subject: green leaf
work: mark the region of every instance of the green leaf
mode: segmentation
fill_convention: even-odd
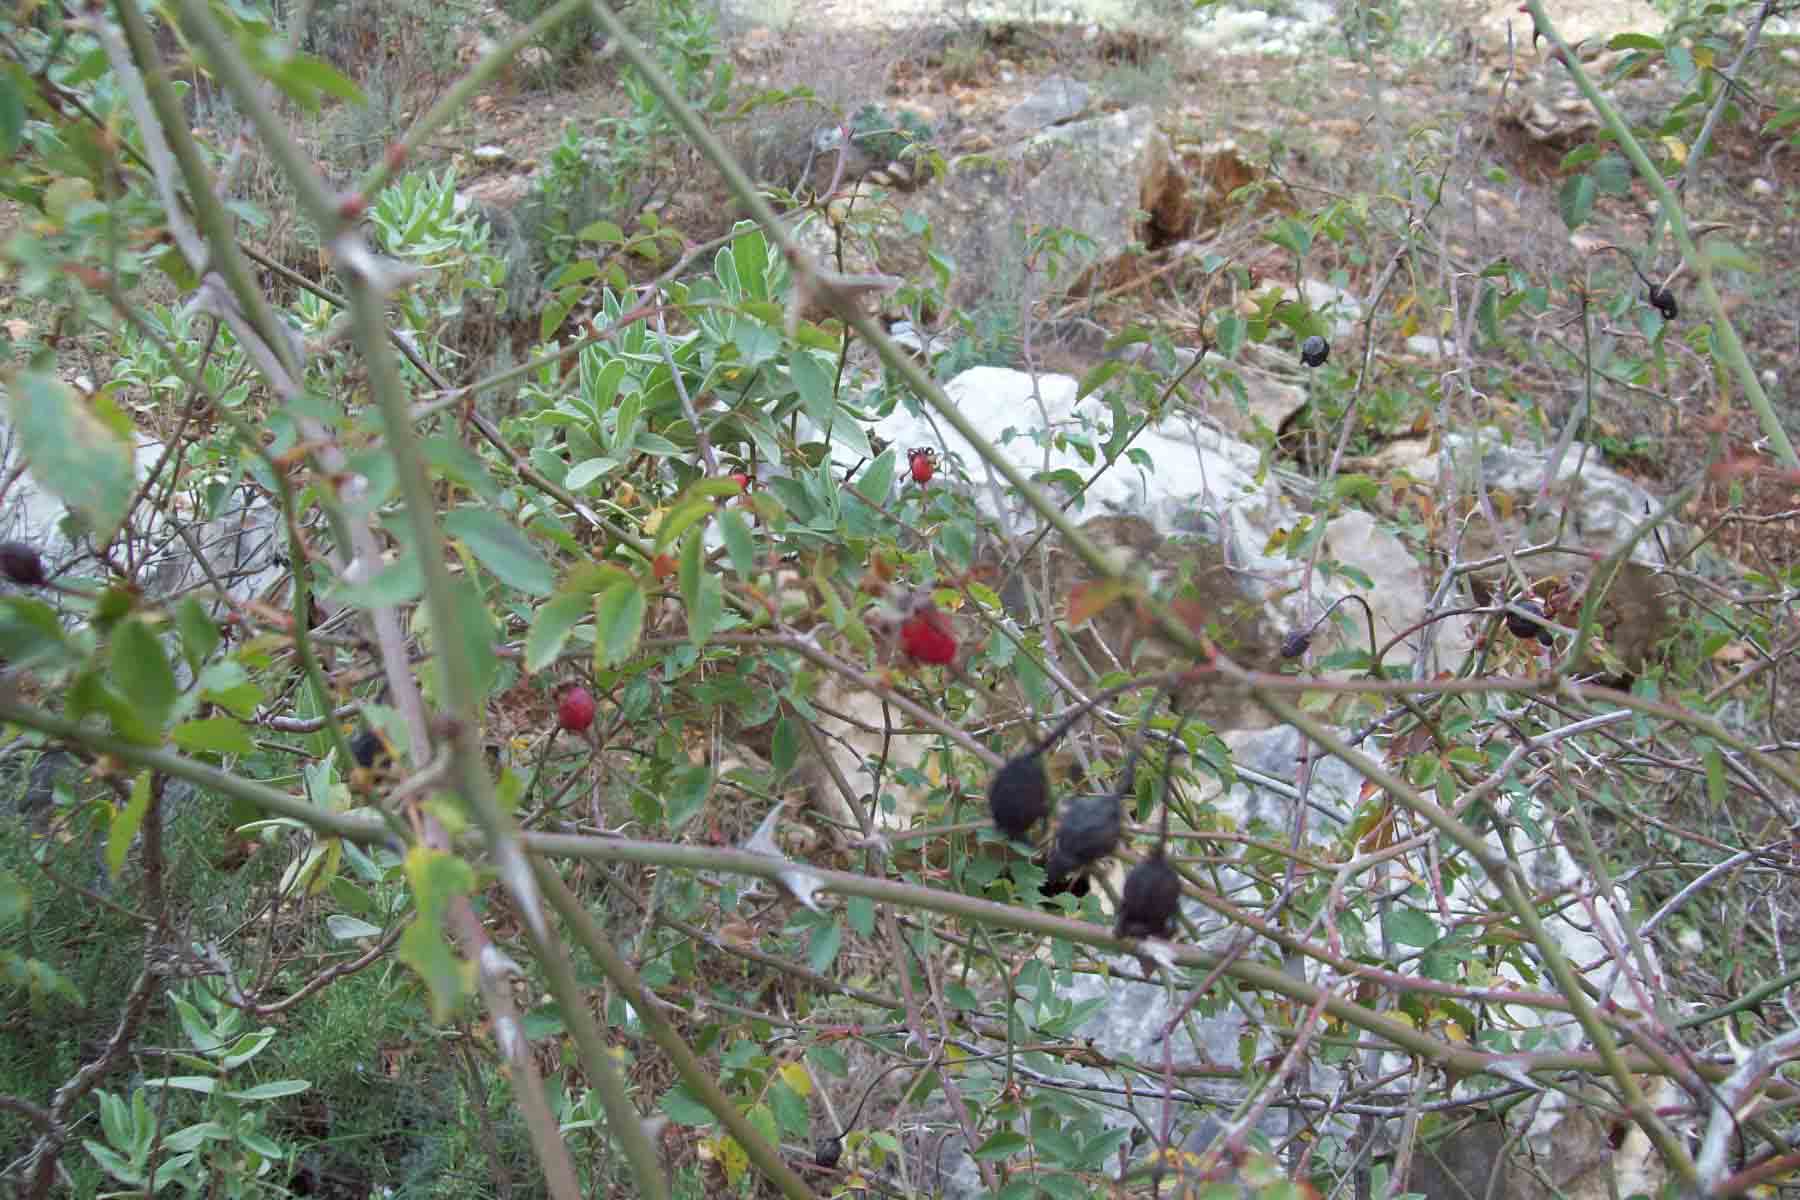
[[[660,1109],[676,1123],[684,1126],[705,1127],[715,1124],[717,1119],[704,1102],[690,1091],[685,1083],[679,1083],[664,1094],[659,1103]]]
[[[1396,908],[1383,917],[1383,929],[1388,939],[1398,944],[1419,947],[1429,946],[1438,940],[1439,934],[1436,925],[1428,915],[1415,909]]]
[[[458,960],[445,938],[443,917],[452,899],[474,891],[475,875],[464,859],[417,845],[410,849],[405,860],[405,871],[413,890],[418,916],[398,941],[398,957],[424,979],[430,993],[433,1021],[440,1024],[447,1020],[454,1005],[466,994],[473,980],[469,966]]]
[[[17,669],[32,668],[46,670],[56,666],[75,667],[84,657],[78,648],[66,636],[54,609],[41,601],[21,596],[0,596],[0,660]]]
[[[1586,173],[1569,178],[1564,184],[1559,194],[1559,210],[1566,227],[1572,232],[1586,222],[1592,211],[1597,192],[1595,181]]]
[[[575,627],[589,614],[592,608],[591,597],[581,593],[562,593],[553,597],[538,608],[526,638],[524,668],[529,675],[544,669],[557,659]]]
[[[126,700],[136,708],[144,724],[159,732],[177,698],[176,680],[159,639],[142,619],[132,618],[121,623],[114,631],[110,648],[110,664],[113,676]]]
[[[83,1139],[83,1146],[108,1175],[132,1187],[142,1187],[144,1180],[142,1171],[114,1150],[92,1139]]]
[[[1622,155],[1614,153],[1606,155],[1596,162],[1591,171],[1598,193],[1617,197],[1630,194],[1633,177],[1632,168]]]
[[[676,773],[671,778],[669,796],[665,809],[664,819],[672,831],[677,831],[703,810],[714,783],[711,768],[698,764]]]
[[[176,620],[182,643],[183,654],[191,669],[197,672],[202,664],[216,649],[220,641],[218,626],[208,614],[204,606],[191,596],[183,600],[177,609]]]
[[[618,468],[621,464],[617,459],[607,456],[601,456],[583,460],[570,468],[563,479],[563,486],[571,491],[579,491]]]
[[[646,596],[636,579],[615,584],[600,595],[596,607],[596,665],[602,669],[627,661],[638,648],[647,606]]]
[[[840,926],[834,920],[816,927],[810,940],[808,952],[808,961],[814,971],[821,973],[827,971],[837,956],[842,944],[842,932]]]
[[[775,785],[779,786],[796,763],[799,755],[799,737],[793,721],[785,714],[777,720],[772,734],[770,758]]]
[[[828,434],[832,426],[835,407],[831,377],[813,353],[803,350],[795,350],[790,357],[790,374],[800,396],[802,408],[823,436]]]
[[[311,1085],[309,1081],[292,1079],[260,1084],[247,1089],[227,1091],[222,1094],[231,1099],[254,1101],[262,1101],[276,1099],[301,1093],[309,1089]]]
[[[807,1102],[782,1080],[777,1078],[767,1091],[770,1104],[783,1131],[789,1137],[800,1138],[807,1134],[810,1126],[810,1114]]]
[[[20,881],[15,874],[9,871],[0,871],[0,929],[22,918],[29,910],[31,902],[31,893]]]
[[[367,106],[367,99],[359,87],[328,64],[318,59],[305,56],[296,56],[283,63],[275,81],[299,102],[316,111],[318,94],[333,95],[359,108]]]
[[[973,1152],[973,1157],[980,1161],[993,1161],[1013,1157],[1026,1149],[1028,1144],[1025,1138],[1020,1134],[1011,1130],[1001,1130],[991,1136]]]
[[[1084,375],[1080,382],[1076,398],[1077,402],[1101,387],[1123,368],[1124,364],[1122,360],[1115,358],[1110,358],[1103,361]]]
[[[663,517],[656,530],[655,541],[655,551],[661,553],[681,538],[689,529],[712,513],[715,507],[711,499],[705,496],[693,496],[678,501]]]
[[[12,421],[23,453],[37,482],[85,520],[96,544],[107,543],[125,518],[135,489],[133,454],[127,435],[104,416],[117,413],[109,401],[86,401],[53,375],[33,370],[15,375],[7,388]]]
[[[463,507],[452,512],[445,517],[445,528],[448,533],[464,542],[480,562],[505,584],[531,595],[547,595],[554,589],[555,577],[550,565],[515,525],[490,509]]]
[[[479,694],[485,695],[498,676],[499,660],[495,652],[495,630],[492,616],[472,579],[461,577],[452,580],[451,595],[456,628],[446,632],[447,636],[461,637]]]
[[[716,574],[706,573],[700,577],[696,600],[688,609],[688,634],[691,643],[697,648],[703,645],[717,628],[724,612],[723,583]]]
[[[383,567],[372,577],[354,585],[341,579],[330,591],[331,597],[340,603],[362,609],[404,606],[418,599],[423,590],[423,572],[417,555],[409,549]]]
[[[117,880],[132,842],[141,826],[152,796],[152,780],[150,771],[143,771],[134,781],[130,796],[125,805],[115,811],[110,821],[106,854],[107,865],[111,879]]]
[[[207,1076],[167,1076],[143,1081],[145,1087],[160,1088],[164,1087],[210,1095],[217,1090],[217,1080]]]
[[[351,915],[337,913],[327,917],[327,930],[335,940],[352,940],[379,937],[384,931],[379,927]]]
[[[754,573],[756,559],[752,534],[749,526],[740,513],[732,509],[723,509],[719,515],[720,527],[734,568],[740,577],[747,579]]]
[[[17,70],[9,64],[7,69],[0,72],[0,157],[10,157],[18,150],[26,117],[24,86]]]
[[[890,447],[864,469],[853,485],[855,491],[865,500],[874,505],[884,505],[889,498],[897,471],[898,454],[896,448]]]
[[[1215,333],[1219,354],[1228,359],[1233,358],[1245,342],[1247,334],[1247,323],[1241,315],[1231,314],[1222,317],[1216,322]]]
[[[595,242],[605,244],[615,244],[624,241],[624,233],[617,224],[606,220],[597,220],[583,227],[577,234],[578,240]]]
[[[246,755],[254,752],[255,747],[245,725],[232,717],[222,716],[185,721],[171,731],[172,740],[181,748],[190,752],[223,755]]]
[[[1615,35],[1607,43],[1609,49],[1616,50],[1634,49],[1639,50],[1661,51],[1665,48],[1662,40],[1646,34],[1628,32]]]

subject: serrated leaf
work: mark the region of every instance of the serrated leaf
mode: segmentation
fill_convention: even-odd
[[[596,603],[596,663],[603,669],[626,661],[638,649],[648,602],[640,585],[634,579],[616,584],[601,594]]]
[[[720,528],[734,568],[740,577],[747,579],[753,575],[756,563],[756,559],[752,534],[749,525],[739,513],[732,509],[723,509],[719,515]]]
[[[711,514],[716,506],[708,496],[695,495],[677,502],[663,517],[655,531],[655,549],[659,554],[680,539],[688,530]]]
[[[1559,211],[1567,229],[1572,232],[1585,223],[1591,214],[1597,193],[1596,183],[1586,173],[1569,178],[1559,192]]]
[[[821,973],[827,971],[837,956],[842,946],[842,930],[834,919],[816,928],[810,941],[808,952],[808,961],[814,971]]]
[[[704,765],[697,765],[675,773],[670,780],[668,801],[665,807],[664,819],[672,831],[677,831],[702,811],[712,788],[713,778],[711,769]]]
[[[479,561],[505,584],[531,595],[548,595],[554,587],[555,577],[550,565],[517,527],[494,511],[481,508],[464,507],[445,516],[445,531],[465,543]]]
[[[592,601],[588,595],[580,593],[560,593],[538,607],[526,638],[524,666],[527,674],[534,674],[556,661],[573,630],[592,610]]]
[[[794,1093],[802,1098],[808,1098],[812,1092],[812,1078],[801,1063],[791,1062],[784,1065],[780,1070],[780,1077]]]
[[[1124,365],[1123,360],[1116,358],[1109,358],[1090,370],[1081,378],[1076,397],[1078,401],[1100,388],[1122,369]]]
[[[18,150],[26,116],[24,87],[16,68],[9,64],[6,70],[0,72],[0,157],[9,158]]]
[[[124,697],[134,707],[145,726],[159,731],[175,703],[178,693],[174,674],[159,639],[144,620],[132,617],[117,626],[111,639],[109,660],[112,675]]]
[[[380,567],[372,577],[354,584],[341,579],[330,591],[331,598],[343,604],[362,609],[397,607],[411,603],[423,593],[423,574],[417,555],[408,549],[395,560]]]
[[[117,880],[125,859],[147,811],[152,794],[152,779],[149,770],[139,774],[135,780],[127,803],[115,811],[109,824],[106,858],[109,874],[113,880]]]
[[[992,1135],[973,1152],[973,1157],[980,1161],[992,1161],[1010,1158],[1024,1151],[1028,1144],[1023,1136],[1011,1130],[1001,1130]]]
[[[659,1103],[660,1109],[678,1124],[695,1127],[705,1127],[716,1123],[717,1118],[708,1107],[683,1084],[678,1084],[663,1095]]]
[[[218,646],[220,638],[217,624],[197,600],[189,596],[178,606],[176,620],[182,643],[183,654],[191,669],[197,671]]]
[[[607,244],[618,243],[624,241],[624,233],[616,223],[605,220],[597,220],[583,227],[577,234],[578,240]]]
[[[779,786],[797,762],[800,742],[799,735],[792,720],[785,713],[776,722],[771,741],[770,761],[775,785]]]
[[[25,461],[39,484],[85,520],[96,544],[108,543],[124,519],[135,490],[133,454],[129,440],[102,418],[101,400],[89,402],[53,375],[31,369],[14,376],[7,387],[12,421]]]
[[[470,969],[453,953],[443,932],[443,916],[453,898],[473,892],[476,877],[467,863],[459,857],[417,845],[409,850],[403,864],[418,908],[418,916],[398,941],[397,956],[426,982],[430,996],[433,1022],[443,1023],[468,990],[472,981]]]
[[[243,755],[253,753],[255,746],[245,725],[235,718],[222,716],[185,721],[171,730],[171,737],[176,745],[189,752],[225,755]]]
[[[1390,941],[1403,945],[1418,947],[1430,946],[1438,940],[1438,930],[1432,919],[1424,913],[1414,909],[1395,908],[1383,918],[1383,928],[1386,936]]]
[[[884,505],[889,498],[897,472],[898,456],[895,447],[889,447],[862,471],[852,485],[855,491],[865,500],[874,505]]]

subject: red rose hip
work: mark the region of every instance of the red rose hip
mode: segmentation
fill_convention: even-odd
[[[908,463],[911,476],[915,483],[921,486],[927,485],[934,476],[938,458],[936,451],[930,448],[915,448],[908,451]]]
[[[899,627],[899,638],[902,651],[914,661],[935,665],[947,665],[955,660],[958,648],[955,636],[943,614],[934,608],[926,608],[905,619]]]
[[[592,695],[585,687],[575,686],[567,690],[561,697],[558,707],[558,721],[563,730],[575,733],[585,732],[592,724],[596,713],[596,704]]]

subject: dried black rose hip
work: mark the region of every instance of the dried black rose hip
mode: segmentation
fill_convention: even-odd
[[[1295,659],[1304,655],[1310,647],[1311,632],[1295,630],[1289,633],[1284,638],[1280,648],[1280,656],[1285,659]]]
[[[1120,800],[1116,794],[1080,796],[1069,803],[1058,826],[1055,843],[1048,860],[1046,889],[1065,890],[1062,885],[1072,875],[1109,854],[1116,846],[1121,830]]]
[[[1650,304],[1658,310],[1665,321],[1674,321],[1678,315],[1679,309],[1677,301],[1671,290],[1652,285],[1649,290],[1648,300]]]
[[[1167,862],[1160,846],[1153,855],[1141,862],[1127,875],[1122,889],[1115,933],[1116,937],[1151,937],[1165,939],[1172,937],[1181,894],[1180,877]]]
[[[381,736],[372,729],[364,729],[351,742],[352,753],[358,765],[367,768],[374,767],[379,759],[385,761],[388,757],[387,747]]]
[[[1049,812],[1048,783],[1039,752],[1035,750],[1009,760],[996,773],[990,785],[989,798],[990,811],[996,827],[1011,838],[1020,838]]]
[[[0,574],[13,583],[23,586],[40,586],[48,582],[41,558],[35,548],[26,543],[14,541],[0,543]]]
[[[1506,615],[1507,630],[1514,636],[1523,639],[1541,639],[1546,632],[1543,622],[1544,610],[1538,603],[1531,601],[1516,601],[1513,607],[1531,615],[1530,617],[1509,611]]]
[[[1302,345],[1300,355],[1303,365],[1310,368],[1318,367],[1329,359],[1330,347],[1326,339],[1318,335],[1311,335],[1305,339]]]

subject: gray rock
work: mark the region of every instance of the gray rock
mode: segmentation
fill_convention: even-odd
[[[1085,84],[1061,75],[1052,75],[1042,81],[1035,91],[1008,111],[1000,120],[1004,128],[1021,132],[1030,132],[1073,120],[1087,110],[1092,90]]]

